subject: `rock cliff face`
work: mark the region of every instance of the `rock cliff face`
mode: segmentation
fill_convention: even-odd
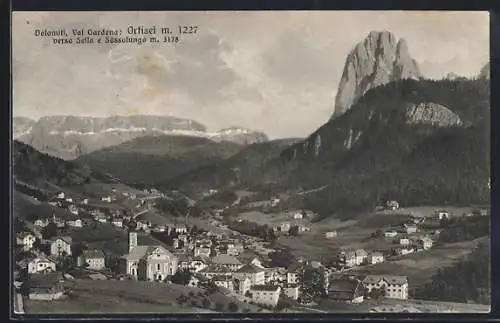
[[[73,116],[52,116],[42,117],[37,121],[21,117],[17,117],[13,119],[14,129],[13,137],[33,147],[42,152],[64,159],[74,159],[94,151],[104,148],[121,144],[127,141],[146,136],[161,135],[186,136],[206,138],[215,141],[230,141],[247,144],[258,142],[267,141],[267,137],[260,133],[245,129],[233,128],[213,133],[207,132],[205,126],[192,120],[165,116],[140,115],[136,116],[114,116],[105,118]]]
[[[405,79],[421,79],[421,73],[415,60],[410,56],[406,42],[403,38],[398,40],[392,33],[386,31],[380,32],[372,31],[364,40],[357,44],[347,57],[335,100],[334,112],[332,119],[344,114],[355,102],[369,90],[376,87],[396,80]]]
[[[409,124],[429,124],[438,126],[443,127],[458,126],[462,125],[462,122],[459,116],[458,116],[445,106],[439,104],[433,103],[421,103],[419,104],[414,104],[408,105],[405,112],[406,122]]]

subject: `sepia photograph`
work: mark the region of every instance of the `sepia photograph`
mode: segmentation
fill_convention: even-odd
[[[12,11],[12,151],[11,306],[14,314],[28,315],[185,314],[244,313],[250,314],[437,313],[489,313],[491,309],[490,17],[487,11],[331,11]]]

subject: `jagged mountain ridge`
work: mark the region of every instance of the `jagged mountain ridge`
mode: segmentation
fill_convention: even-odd
[[[21,117],[15,117],[13,121],[14,125],[14,138],[26,143],[45,153],[65,159],[74,159],[82,155],[107,147],[113,146],[139,137],[163,134],[207,138],[214,141],[232,141],[243,144],[266,141],[267,137],[265,134],[241,128],[235,128],[215,133],[207,132],[205,126],[192,120],[165,116],[137,115],[135,116],[115,116],[104,118],[68,116],[54,116],[44,117],[36,121]]]
[[[157,135],[136,138],[118,145],[101,149],[79,157],[76,161],[82,164],[87,165],[94,169],[99,169],[121,179],[129,184],[142,185],[157,182],[167,181],[172,178],[196,168],[219,162],[239,152],[243,147],[237,143],[225,141],[217,142],[202,137]]]
[[[410,56],[406,42],[403,38],[397,40],[393,34],[387,31],[371,31],[363,41],[359,42],[347,56],[342,76],[338,88],[334,104],[334,112],[332,118],[336,118],[343,114],[361,97],[369,90],[378,86],[402,79],[420,79],[422,75],[416,61]]]

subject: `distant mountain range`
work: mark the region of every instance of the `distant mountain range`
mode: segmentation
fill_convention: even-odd
[[[267,141],[267,136],[263,133],[235,127],[227,128],[215,133],[207,132],[204,125],[191,120],[164,116],[144,115],[135,116],[116,116],[104,118],[72,116],[51,116],[43,117],[36,121],[23,117],[14,117],[13,122],[13,138],[28,144],[45,153],[65,159],[73,159],[100,149],[117,145],[136,138],[161,134],[200,137],[209,139],[216,142],[229,141],[244,144]]]

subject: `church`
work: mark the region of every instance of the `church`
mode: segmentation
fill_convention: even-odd
[[[164,247],[159,245],[138,245],[138,241],[137,232],[129,232],[129,252],[126,256],[126,263],[127,273],[136,279],[141,280],[160,281],[164,281],[167,277],[175,274],[178,267],[178,261],[177,257]]]

